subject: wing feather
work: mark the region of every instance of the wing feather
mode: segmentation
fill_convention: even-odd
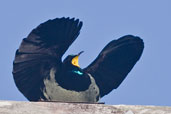
[[[32,101],[36,101],[42,99],[40,98],[45,99],[42,93],[42,89],[44,86],[43,79],[48,78],[50,73],[49,72],[52,67],[54,67],[59,71],[60,71],[62,62],[61,63],[61,58],[65,52],[77,37],[82,26],[82,22],[78,20],[67,18],[55,18],[57,19],[49,20],[46,22],[41,24],[30,33],[27,38],[24,38],[19,48],[16,52],[15,59],[13,63],[13,75],[15,83],[19,90],[23,93],[25,97]]]
[[[133,67],[139,59],[143,51],[144,45],[143,41],[139,37],[131,36],[133,35],[129,35],[125,36],[120,38],[121,39],[111,41],[101,52],[98,56],[89,66],[84,69],[85,72],[89,73],[94,77],[97,84],[100,89],[100,93],[101,97],[102,97],[118,87],[122,82]]]

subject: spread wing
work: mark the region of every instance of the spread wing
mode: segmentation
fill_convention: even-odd
[[[82,26],[82,22],[78,20],[66,18],[57,18],[53,20],[49,20],[46,22],[41,24],[30,33],[27,38],[24,38],[19,48],[16,52],[15,59],[13,63],[13,75],[16,85],[18,88],[29,100],[34,101],[40,100],[43,96],[42,94],[43,80],[44,78],[48,78],[50,69],[55,66],[58,71],[60,71],[61,59],[62,56],[79,34],[80,30]]]
[[[143,41],[138,37],[132,36],[133,35],[129,35],[125,36],[120,38],[121,39],[111,41],[101,52],[95,60],[86,68],[84,70],[89,73],[94,77],[97,84],[100,90],[100,96],[102,97],[118,87],[122,82],[128,74],[139,59],[143,51],[144,45]]]

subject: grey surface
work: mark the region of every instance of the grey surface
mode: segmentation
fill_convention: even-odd
[[[96,104],[92,104],[74,103],[69,103],[51,102],[26,102],[8,101],[0,101],[0,114],[171,114],[171,107],[167,107],[151,106],[142,106],[124,105],[112,105]]]

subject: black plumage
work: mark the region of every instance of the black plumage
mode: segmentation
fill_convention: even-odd
[[[112,41],[102,50],[98,56],[87,68],[81,69],[77,64],[72,62],[74,58],[78,57],[81,54],[71,55],[67,56],[62,63],[62,56],[77,37],[79,34],[83,23],[78,20],[67,18],[57,18],[41,24],[30,33],[27,38],[24,38],[19,48],[16,52],[15,59],[13,65],[13,75],[15,83],[18,88],[21,92],[28,100],[33,101],[45,100],[52,101],[79,102],[96,102],[102,97],[118,87],[139,59],[143,51],[144,45],[143,41],[139,37],[128,35]]]

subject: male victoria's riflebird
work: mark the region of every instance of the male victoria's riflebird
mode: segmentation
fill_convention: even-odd
[[[79,34],[82,26],[82,22],[77,19],[72,18],[72,19],[63,17],[54,19],[41,24],[36,28],[32,30],[30,34],[25,38],[23,40],[19,48],[16,52],[15,59],[13,63],[13,75],[15,83],[19,90],[28,100],[33,101],[38,101],[42,100],[47,101],[77,102],[96,102],[105,95],[118,87],[128,74],[139,59],[143,51],[144,45],[143,40],[136,36],[128,35],[122,37],[117,40],[114,40],[107,44],[94,61],[84,69],[81,69],[78,63],[78,58],[82,52],[75,55],[68,55],[62,62],[62,57],[71,44],[72,44]]]

